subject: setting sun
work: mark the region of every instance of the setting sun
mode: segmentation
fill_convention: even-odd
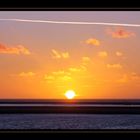
[[[73,99],[76,95],[74,91],[73,90],[69,90],[67,91],[66,91],[65,95],[67,98],[68,99]]]

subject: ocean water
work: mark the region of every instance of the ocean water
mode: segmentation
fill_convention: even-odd
[[[140,115],[117,115],[119,114],[112,115],[104,114],[106,115],[92,114],[0,114],[0,129],[9,129],[13,130],[26,129],[30,130],[31,129],[45,129],[54,130],[69,129],[67,130],[76,129],[80,130],[87,129],[91,130],[98,129],[102,130],[107,129],[138,129],[136,130],[140,129]]]

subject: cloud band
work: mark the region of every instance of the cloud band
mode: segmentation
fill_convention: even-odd
[[[140,24],[129,24],[117,23],[113,23],[99,22],[75,22],[71,21],[73,22],[66,21],[68,22],[64,21],[57,21],[43,20],[39,20],[25,19],[0,19],[0,21],[13,21],[22,22],[26,22],[41,23],[45,23],[58,24],[62,24],[77,25],[98,25],[113,26],[123,26],[136,27],[140,27]]]

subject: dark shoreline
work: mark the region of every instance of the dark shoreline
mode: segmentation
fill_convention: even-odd
[[[105,104],[120,105],[140,105],[140,99],[75,99],[71,100],[63,99],[0,99],[0,104],[44,104],[42,103],[47,104]]]
[[[110,106],[99,106],[93,107],[81,106],[82,107],[76,106],[0,106],[0,114],[2,114],[17,113],[15,114],[22,113],[32,114],[35,113],[39,114],[50,113],[56,113],[54,114],[60,113],[69,114],[73,113],[80,114],[140,114],[140,107],[133,106],[135,107],[128,106],[122,107],[124,106],[118,106],[114,107]]]

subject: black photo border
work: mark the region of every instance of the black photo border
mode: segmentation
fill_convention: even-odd
[[[52,0],[46,0],[48,1],[42,0],[38,1],[34,0],[35,1],[31,1],[11,0],[4,0],[0,2],[0,11],[140,11],[140,5],[138,0],[131,0],[126,1],[120,0],[84,0],[86,1],[80,0]],[[57,139],[66,138],[64,139],[71,138],[75,138],[79,139],[79,137],[87,139],[91,139],[90,138],[91,135],[94,139],[99,138],[108,139],[121,138],[126,139],[126,137],[130,137],[131,136],[134,140],[134,136],[137,136],[136,137],[140,134],[140,130],[56,130],[6,130],[0,130],[0,136],[1,138],[5,138],[9,137],[10,139],[15,138],[19,138],[22,134],[22,138],[36,138],[40,139],[45,138],[53,139],[55,136]]]

